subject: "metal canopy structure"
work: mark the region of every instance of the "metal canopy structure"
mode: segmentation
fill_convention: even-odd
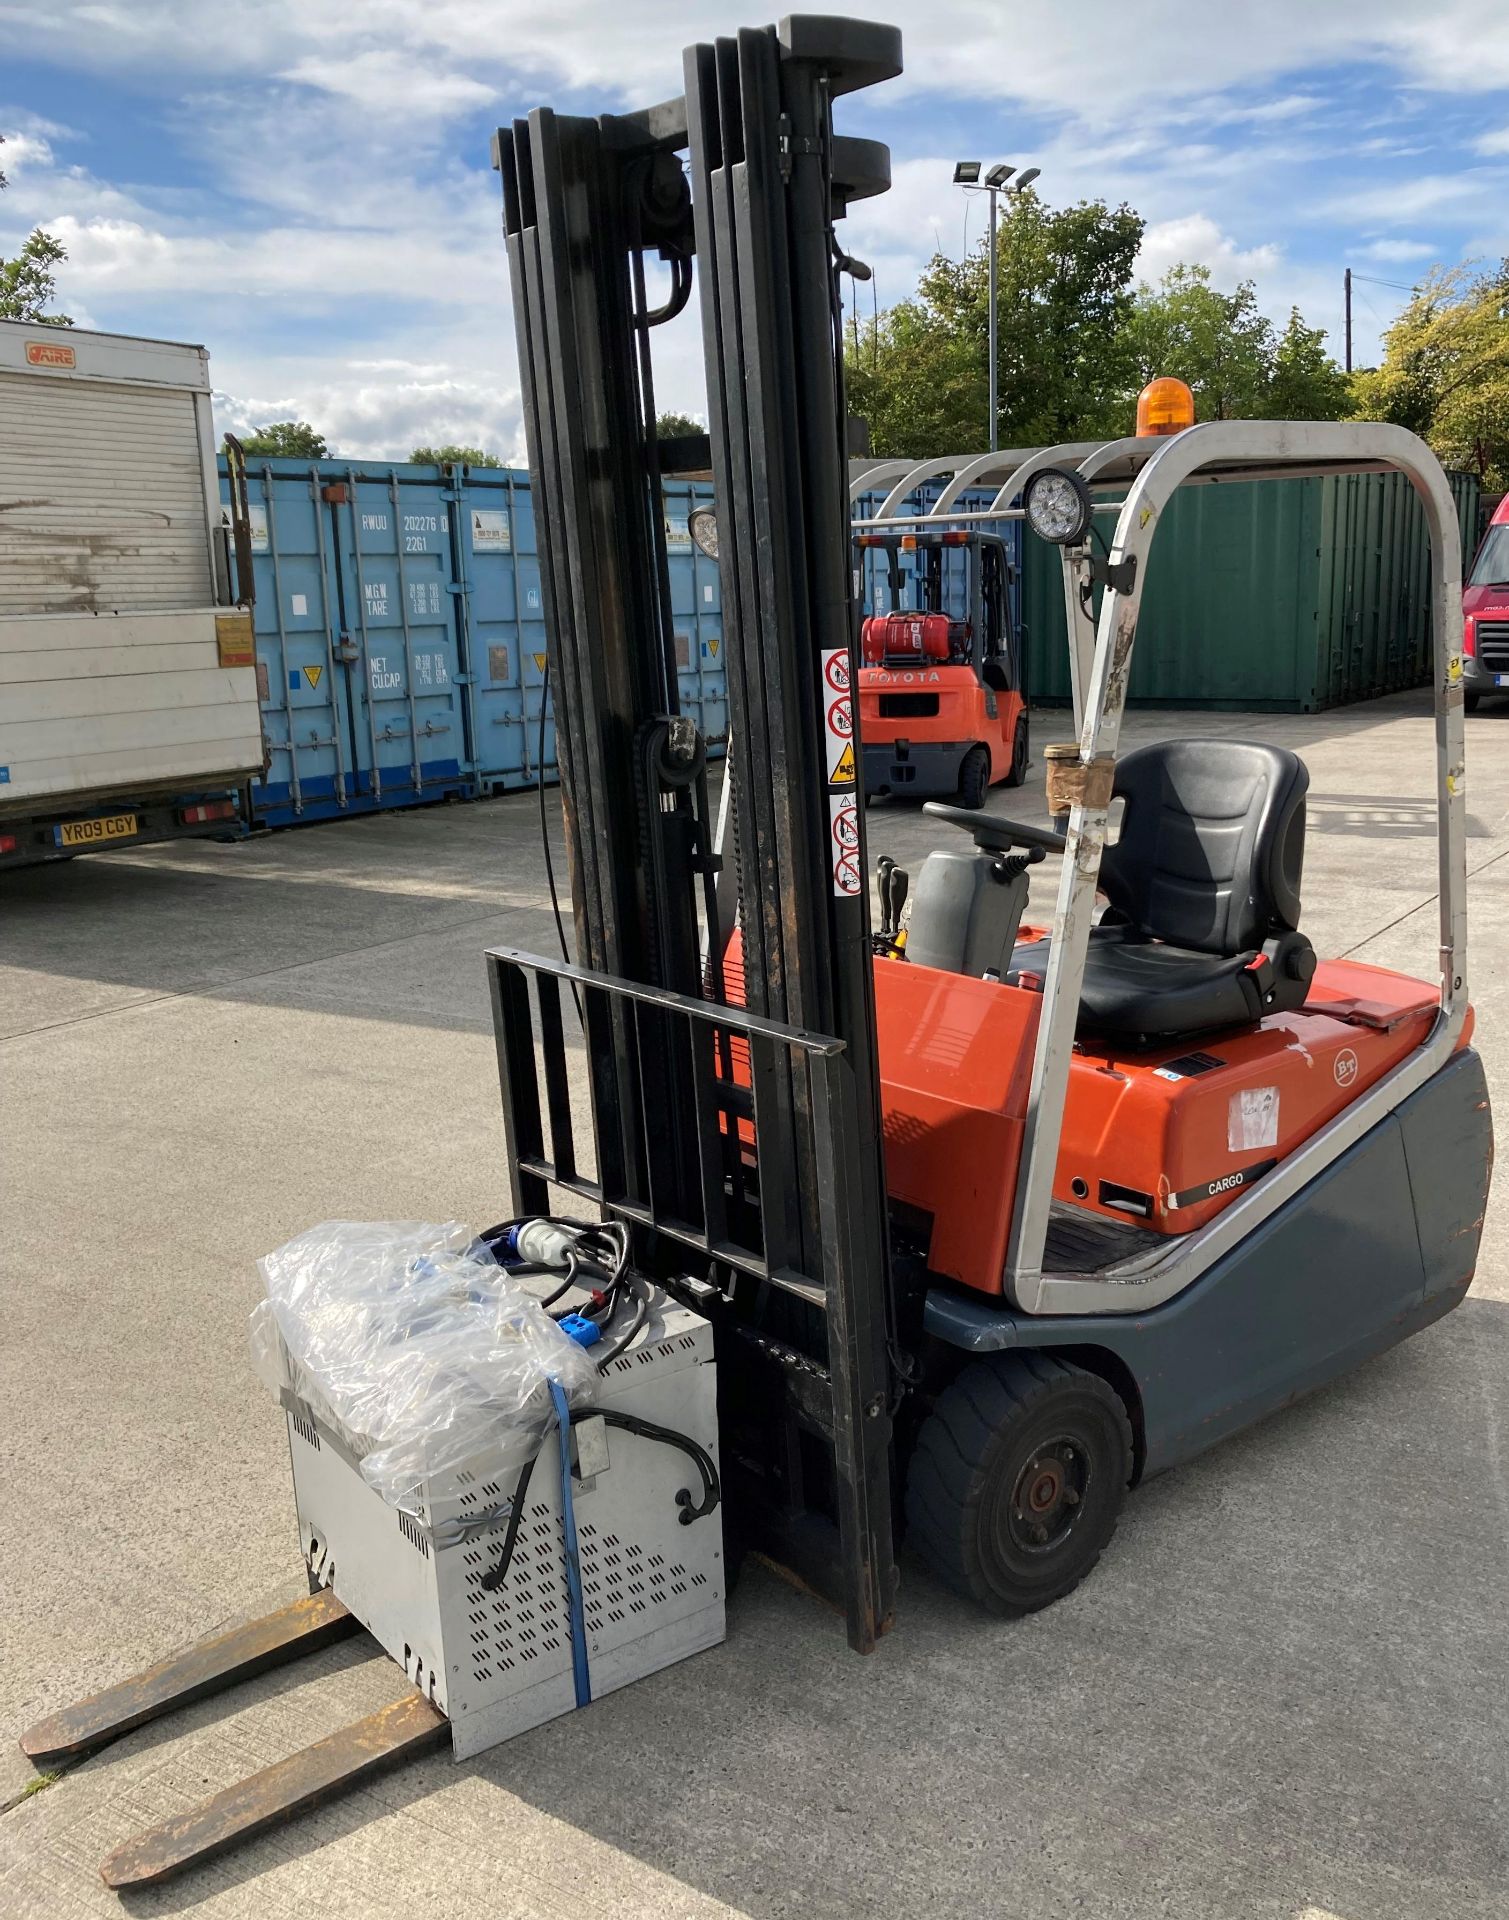
[[[1440,462],[1420,438],[1387,423],[1209,422],[1168,437],[1128,439],[868,470],[850,484],[853,497],[875,492],[878,479],[894,482],[876,513],[853,522],[857,532],[890,523],[917,488],[951,473],[952,481],[929,511],[900,518],[914,526],[1024,517],[1019,498],[1032,475],[1052,466],[1076,471],[1094,493],[1123,493],[1106,557],[1107,586],[1096,618],[1091,611],[1091,542],[1063,549],[1077,743],[1082,767],[1114,763],[1131,669],[1147,560],[1165,507],[1180,485],[1267,481],[1337,474],[1400,472],[1408,478],[1422,502],[1430,537],[1440,924],[1440,1012],[1418,1049],[1202,1229],[1094,1277],[1043,1271],[1064,1101],[1109,808],[1075,804],[1068,817],[1005,1276],[1012,1303],[1028,1314],[1141,1312],[1181,1292],[1438,1070],[1457,1044],[1466,1014],[1465,800],[1460,540],[1454,503]],[[967,488],[999,481],[990,509],[962,511],[954,504]]]

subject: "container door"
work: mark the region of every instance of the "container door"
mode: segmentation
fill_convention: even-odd
[[[342,482],[328,487],[344,644],[339,647],[346,675],[357,791],[367,806],[388,807],[470,792],[472,774],[469,720],[461,677],[452,559],[450,491],[432,468],[390,468],[378,473],[346,468]]]
[[[541,740],[542,701],[548,710],[544,678],[547,660],[542,591],[528,475],[500,469],[474,469],[467,474],[458,508],[459,576],[464,586],[462,601],[475,677],[474,711],[479,789],[489,794],[536,783],[541,777],[556,778],[554,727],[547,709]]]
[[[726,746],[728,723],[726,672],[723,656],[719,565],[697,550],[688,533],[688,517],[693,506],[712,503],[711,489],[669,479],[662,488],[680,711],[695,720],[714,756]]]
[[[345,675],[336,655],[337,589],[327,531],[330,511],[322,497],[323,474],[307,462],[254,459],[247,464],[247,480],[255,590],[254,620],[258,690],[269,765],[263,778],[252,783],[252,816],[260,825],[283,825],[340,814],[352,804],[356,791]],[[222,461],[222,496],[228,486]]]

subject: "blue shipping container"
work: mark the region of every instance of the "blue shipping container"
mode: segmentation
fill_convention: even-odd
[[[254,458],[247,462],[256,591],[255,622],[260,693],[272,765],[253,789],[253,817],[265,826],[458,796],[477,796],[555,778],[555,743],[547,690],[544,612],[529,476],[517,470]],[[689,508],[711,496],[708,487],[674,479],[664,487],[670,581],[681,706],[717,748],[728,727],[717,566],[693,547],[686,529]]]

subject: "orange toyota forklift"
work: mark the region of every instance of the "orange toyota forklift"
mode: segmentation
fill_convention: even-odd
[[[862,621],[858,681],[864,783],[867,797],[890,793],[920,797],[956,795],[961,807],[982,808],[991,785],[1021,786],[1029,765],[1029,730],[1022,650],[1011,610],[1012,567],[1001,536],[964,527],[910,532],[865,532],[855,538],[860,554],[886,560],[885,609]]]
[[[618,1252],[610,1287],[589,1297],[605,1319],[657,1289],[713,1326],[724,1559],[756,1547],[844,1612],[850,1646],[868,1653],[892,1621],[902,1539],[931,1571],[1001,1616],[1041,1608],[1082,1581],[1110,1540],[1128,1490],[1424,1327],[1461,1301],[1476,1264],[1493,1145],[1467,990],[1460,533],[1446,477],[1423,442],[1394,425],[1155,420],[1131,438],[966,461],[920,523],[850,518],[837,221],[890,180],[886,149],[834,131],[842,96],[900,73],[900,33],[862,20],[798,16],[685,51],[683,96],[595,119],[540,109],[497,135],[556,716],[576,958],[496,948],[486,956],[506,1130],[509,1232],[559,1211],[597,1216]],[[1389,470],[1408,475],[1429,528],[1440,926],[1433,979],[1316,955],[1303,928],[1306,769],[1292,752],[1260,743],[1183,739],[1118,753],[1150,548],[1177,487]],[[908,895],[889,865],[877,928],[849,699],[862,656],[851,538],[963,531],[1017,517],[1063,552],[1074,722],[1044,754],[1055,831],[932,801],[942,837]],[[654,331],[686,307],[699,284],[710,432],[685,467],[712,466],[716,501],[690,528],[719,566],[731,723],[722,807],[712,807],[705,740],[679,708],[652,371]],[[129,1843],[106,1870],[123,1887],[174,1873],[448,1732],[441,1708],[414,1688],[399,1702]],[[60,1765],[185,1702],[354,1628],[320,1557],[299,1607],[211,1640],[34,1728],[23,1743],[39,1764]],[[479,1565],[519,1532],[524,1477],[464,1536]],[[1057,861],[1051,915],[1026,925],[1030,869]],[[984,482],[998,489],[983,510],[959,504]],[[685,1486],[683,1524],[708,1511]],[[561,1550],[546,1520],[535,1552]]]

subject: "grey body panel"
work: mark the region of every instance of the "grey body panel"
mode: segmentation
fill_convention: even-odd
[[[929,1293],[924,1321],[930,1334],[973,1353],[1032,1346],[1052,1348],[1071,1358],[1074,1347],[1101,1348],[1128,1370],[1141,1397],[1142,1478],[1179,1463],[1424,1327],[1459,1303],[1475,1268],[1492,1155],[1492,1123],[1481,1059],[1470,1047],[1455,1054],[1446,1066],[1184,1292],[1146,1314],[1027,1316],[941,1287]]]
[[[898,754],[894,743],[880,742],[863,747],[864,791],[872,794],[887,789],[902,795],[922,797],[951,796],[959,791],[961,763],[976,742],[920,742],[910,742],[905,757]]]

